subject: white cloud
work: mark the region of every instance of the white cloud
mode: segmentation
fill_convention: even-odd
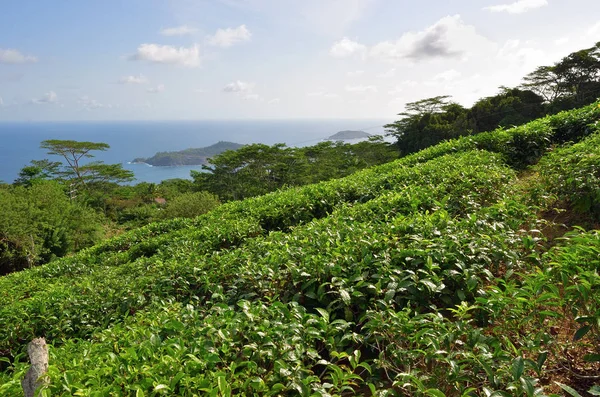
[[[378,75],[378,77],[383,78],[391,78],[395,76],[396,72],[396,68],[392,68],[385,72]]]
[[[53,91],[49,91],[39,98],[35,98],[31,100],[31,103],[38,104],[52,104],[57,103],[58,99],[58,98],[57,94]]]
[[[403,108],[408,101],[408,100],[402,97],[397,97],[388,102],[388,107],[394,109],[396,112],[398,108],[399,109]]]
[[[404,87],[403,87],[400,85],[396,85],[393,89],[389,90],[388,93],[390,95],[397,95],[404,91]]]
[[[366,52],[367,48],[366,46],[357,42],[353,41],[346,37],[334,43],[329,52],[333,56],[337,58],[343,58],[352,56],[357,55],[364,56]]]
[[[270,100],[269,99],[268,104],[277,104],[281,102],[281,99],[279,98],[274,98]]]
[[[556,39],[554,42],[555,45],[563,45],[569,42],[569,38],[567,37],[563,37]]]
[[[439,73],[433,77],[433,80],[449,82],[454,80],[460,77],[461,73],[454,69],[451,69],[446,71]]]
[[[600,22],[597,23],[588,29],[587,34],[588,36],[592,36],[594,37],[598,36],[599,33],[600,35]]]
[[[37,57],[22,54],[22,53],[15,49],[0,49],[0,63],[16,64],[25,63],[33,63],[38,61]]]
[[[554,62],[552,54],[534,47],[535,43],[527,42],[523,43],[519,40],[508,40],[503,47],[499,49],[497,56],[498,60],[504,61],[521,76],[532,71],[538,66]]]
[[[200,88],[196,88],[195,90],[194,88],[194,92],[199,93],[204,93],[208,92],[204,89]]]
[[[257,94],[249,93],[244,96],[244,99],[249,100],[261,100],[262,98]]]
[[[147,81],[146,77],[140,74],[141,75],[136,76],[132,75],[126,76],[124,76],[119,79],[119,83],[122,84],[143,84],[147,83]]]
[[[223,89],[224,92],[232,93],[243,92],[251,92],[254,86],[254,83],[242,82],[244,81],[237,80],[226,85]]]
[[[165,86],[163,84],[159,84],[158,86],[150,88],[148,88],[145,90],[149,93],[154,93],[154,94],[163,92],[165,90]]]
[[[169,28],[165,28],[160,30],[160,34],[164,35],[165,36],[180,36],[192,34],[198,31],[198,29],[190,27],[186,25],[181,26]]]
[[[207,40],[210,45],[215,46],[222,47],[226,48],[238,43],[245,42],[250,40],[252,35],[245,25],[241,25],[236,28],[218,29],[214,35],[207,37]]]
[[[112,108],[112,106],[110,105],[105,105],[101,103],[96,100],[91,98],[88,96],[83,96],[79,98],[77,102],[86,110],[94,110],[104,108]]]
[[[377,87],[373,85],[359,85],[355,86],[346,86],[345,89],[348,92],[359,92],[357,93],[366,92],[377,92]]]
[[[319,34],[336,37],[342,35],[355,22],[365,16],[371,5],[377,3],[379,0],[313,0],[291,1],[257,0],[218,0],[218,2],[236,8],[245,13],[259,13],[265,15],[283,25],[292,26],[301,26]],[[176,3],[188,3],[187,10],[191,10],[200,17],[206,13],[205,7],[202,6],[203,2],[193,1],[180,1]],[[188,5],[194,3],[193,8]]]
[[[177,48],[169,45],[147,44],[143,44],[138,47],[137,52],[129,57],[130,60],[143,60],[157,63],[182,65],[188,67],[196,67],[200,65],[200,56],[199,47],[196,45],[188,48],[182,47]]]
[[[340,96],[338,95],[333,93],[329,93],[324,91],[314,91],[316,92],[311,92],[307,93],[307,96],[312,97],[316,97],[330,99],[337,98]]]
[[[357,70],[355,71],[351,71],[347,72],[347,76],[350,77],[354,77],[359,76],[365,73],[364,72],[363,70]]]
[[[434,24],[419,32],[407,32],[395,41],[386,41],[378,43],[370,49],[370,56],[381,59],[387,60],[410,59],[417,61],[435,58],[464,58],[465,54],[490,46],[490,41],[477,33],[473,26],[465,24],[460,15],[445,16]]]
[[[402,92],[405,91],[405,88],[412,88],[417,86],[419,84],[415,81],[413,80],[405,80],[400,83],[400,84],[396,85],[393,89],[388,91],[388,94],[393,95],[397,95]]]
[[[519,14],[523,13],[539,8],[549,5],[547,0],[519,0],[512,3],[502,4],[483,8],[492,12],[507,12],[511,14]]]
[[[359,20],[363,17],[367,10],[376,0],[305,0],[298,2],[300,8],[299,13],[312,28],[331,35],[336,36],[343,34],[355,21]],[[295,2],[281,2],[285,7],[289,7],[289,4]]]
[[[2,98],[0,95],[0,106],[3,106],[4,103]]]

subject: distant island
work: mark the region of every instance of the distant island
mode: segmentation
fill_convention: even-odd
[[[345,131],[340,131],[333,135],[328,138],[328,140],[350,140],[357,139],[368,138],[372,135],[371,134],[358,130],[343,130]]]
[[[131,163],[142,163],[154,166],[172,166],[195,165],[203,165],[208,163],[208,159],[228,150],[236,150],[245,145],[236,143],[223,141],[219,141],[219,142],[210,146],[201,148],[191,148],[179,151],[167,152],[157,152],[154,156],[147,158],[135,158]]]

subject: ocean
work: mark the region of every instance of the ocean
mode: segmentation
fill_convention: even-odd
[[[243,144],[258,143],[270,144],[284,143],[290,146],[303,146],[316,144],[337,132],[343,130],[361,130],[373,134],[384,134],[383,125],[392,120],[348,120],[225,120],[181,121],[73,122],[0,122],[0,181],[12,183],[17,176],[20,169],[25,166],[32,160],[48,159],[59,161],[60,157],[47,155],[44,150],[39,148],[40,142],[49,139],[66,139],[107,143],[111,146],[107,151],[97,152],[92,160],[100,160],[108,164],[121,163],[125,169],[133,171],[136,179],[133,183],[144,182],[158,183],[163,180],[173,178],[190,178],[190,170],[201,170],[200,166],[154,167],[143,164],[129,164],[133,159],[139,157],[150,157],[160,151],[172,151],[209,146],[219,141],[229,141]]]

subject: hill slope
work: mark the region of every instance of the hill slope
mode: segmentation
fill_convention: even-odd
[[[242,147],[244,145],[235,143],[223,141],[220,141],[208,147],[198,148],[191,148],[179,151],[169,152],[157,152],[154,156],[147,158],[137,158],[132,161],[135,163],[144,163],[155,166],[170,166],[193,165],[206,165],[209,158],[215,156],[228,150],[236,150]]]
[[[345,131],[340,131],[332,135],[327,139],[331,140],[352,140],[357,139],[368,138],[372,135],[371,134],[358,130],[343,130]]]
[[[52,345],[48,387],[52,395],[333,395],[374,393],[378,395],[490,395],[495,391],[516,395],[531,395],[540,386],[546,392],[560,392],[558,381],[584,392],[592,386],[587,379],[600,375],[598,339],[600,305],[593,292],[600,286],[600,235],[571,224],[595,228],[600,211],[597,187],[600,183],[600,105],[596,104],[507,130],[499,130],[443,143],[405,158],[334,181],[282,191],[244,201],[228,203],[194,220],[178,220],[150,225],[48,265],[0,278],[0,395],[17,395],[26,366],[22,351],[33,336],[45,336]],[[580,144],[556,146],[584,139]]]

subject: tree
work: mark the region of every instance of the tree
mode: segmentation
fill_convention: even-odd
[[[402,155],[410,154],[448,139],[471,133],[467,120],[467,109],[456,103],[448,101],[449,96],[438,96],[405,104],[405,111],[398,115],[403,117],[396,122],[384,126],[388,134],[397,138],[396,144]]]
[[[60,170],[61,162],[53,162],[46,159],[41,160],[32,160],[31,165],[23,167],[20,171],[18,177],[14,182],[15,185],[31,186],[34,181],[54,179],[58,178],[60,174]]]
[[[223,200],[238,200],[267,193],[285,185],[292,184],[294,179],[299,173],[293,170],[299,164],[296,160],[296,151],[281,144],[270,146],[263,144],[254,144],[244,146],[236,150],[229,150],[209,159],[209,165],[202,166],[205,172],[192,171],[191,173],[198,190],[206,190],[218,195]]]
[[[399,157],[396,149],[380,137],[374,137],[368,141],[352,144],[329,141],[321,142],[315,145],[299,148],[290,148],[281,143],[270,146],[262,144],[247,145],[234,151],[226,151],[210,159],[209,165],[203,167],[205,172],[192,171],[195,190],[205,190],[217,195],[222,201],[237,200],[263,194],[288,186],[297,186],[345,176],[369,166],[385,163]]]
[[[79,141],[69,140],[46,140],[41,143],[41,148],[48,150],[47,154],[62,156],[65,160],[67,164],[66,169],[62,171],[62,174],[69,179],[73,179],[85,187],[88,183],[101,182],[125,182],[133,180],[133,172],[124,170],[120,164],[107,165],[100,162],[95,162],[83,164],[81,160],[94,157],[91,152],[96,151],[104,151],[110,148],[109,144],[98,142]]]
[[[594,101],[598,96],[600,89],[600,41],[592,47],[571,53],[552,66],[541,66],[524,78],[523,88],[531,90],[543,97],[552,112],[585,105]]]
[[[511,88],[501,87],[501,92],[496,95],[478,100],[471,108],[468,113],[468,117],[474,133],[493,130],[500,126],[506,127],[523,124],[534,119],[541,117],[545,114],[544,103],[544,98],[530,90],[524,90],[517,88]]]
[[[448,100],[452,96],[446,95],[423,99],[418,101],[407,103],[405,106],[405,112],[400,113],[400,114],[408,117],[413,116],[422,116],[428,114],[438,113],[443,111],[445,106],[449,104]]]
[[[43,263],[90,245],[98,241],[102,233],[100,218],[96,212],[80,203],[69,200],[62,187],[57,181],[34,181],[30,186],[11,186],[5,189],[0,189],[0,202],[2,206],[0,213],[0,274],[6,273]]]
[[[533,72],[524,77],[525,84],[524,82],[521,87],[528,89],[543,97],[546,103],[554,102],[561,94],[561,91],[559,81],[559,76],[557,75],[553,66],[540,66]]]
[[[559,78],[559,87],[566,96],[571,96],[574,100],[574,106],[581,106],[593,102],[598,96],[597,90],[600,88],[600,41],[593,47],[572,53],[553,66],[555,72]]]

